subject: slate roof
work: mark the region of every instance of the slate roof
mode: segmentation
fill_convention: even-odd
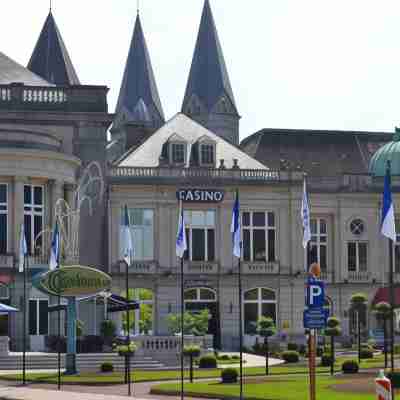
[[[116,109],[116,113],[124,112],[128,114],[127,122],[150,122],[149,118],[157,127],[164,123],[165,119],[155,79],[150,57],[144,35],[139,15],[136,18],[135,26],[123,77]]]
[[[383,145],[392,140],[393,133],[383,132],[349,131],[318,130],[282,129],[264,129],[243,140],[240,147],[250,155],[274,170],[289,168],[302,170],[313,176],[336,176],[344,173],[367,174],[370,160],[375,152]]]
[[[216,144],[216,166],[219,167],[219,160],[224,158],[226,168],[232,168],[234,159],[238,159],[238,164],[241,169],[260,169],[264,170],[268,169],[267,167],[250,156],[237,147],[224,140],[182,113],[178,113],[155,132],[143,143],[139,147],[132,151],[128,151],[118,162],[118,166],[123,167],[156,167],[160,166],[160,157],[166,144],[172,137],[178,137],[183,140],[188,144],[188,151],[200,140],[208,138]]]
[[[43,27],[36,45],[28,65],[28,69],[50,82],[59,85],[81,85],[59,30],[57,26],[51,11],[50,12]]]
[[[183,102],[182,110],[184,110],[186,105],[194,94],[195,94],[210,113],[223,94],[229,98],[236,113],[237,109],[227,69],[217,31],[210,5],[209,0],[205,0],[199,31],[186,90]]]
[[[5,53],[0,52],[0,84],[7,85],[13,83],[23,83],[29,86],[54,86],[48,82],[37,75],[33,73],[26,68],[10,58],[4,54]]]

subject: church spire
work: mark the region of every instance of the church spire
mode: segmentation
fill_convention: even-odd
[[[58,85],[79,85],[80,83],[59,30],[54,19],[51,9],[45,22],[34,50],[28,65],[28,69],[51,83]]]
[[[149,54],[143,32],[139,14],[137,14],[134,31],[126,64],[116,109],[117,116],[114,125],[119,125],[123,122],[130,122],[143,123],[149,126],[156,128],[160,127],[165,121],[164,115],[157,87]]]
[[[205,0],[200,26],[188,81],[182,107],[183,112],[204,125],[215,133],[236,144],[238,141],[238,125],[239,117],[222,50],[210,5],[209,0]],[[215,120],[216,113],[221,120],[223,114],[225,119],[231,121],[227,124],[232,126],[231,132],[226,131],[224,128],[217,128],[221,125]],[[237,129],[233,125],[237,124]],[[224,125],[224,121],[220,121]],[[210,118],[213,113],[213,118]]]

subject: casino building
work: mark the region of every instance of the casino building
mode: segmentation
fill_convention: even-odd
[[[127,204],[134,239],[135,259],[129,270],[129,285],[136,299],[144,306],[135,314],[135,334],[164,335],[169,334],[166,317],[180,310],[180,265],[175,253],[175,241],[178,219],[178,199],[183,199],[188,247],[184,262],[185,309],[193,311],[210,309],[209,333],[214,334],[214,346],[229,349],[238,348],[238,261],[233,258],[230,228],[235,191],[240,194],[243,247],[242,266],[243,296],[243,323],[246,345],[255,342],[255,323],[262,314],[274,318],[279,331],[294,340],[302,340],[304,336],[302,314],[304,307],[304,263],[319,262],[327,288],[326,308],[341,319],[345,339],[354,332],[355,316],[350,307],[350,296],[358,291],[368,295],[368,307],[360,319],[366,333],[380,327],[370,307],[378,301],[388,300],[386,285],[390,249],[379,233],[380,205],[386,159],[392,159],[395,204],[400,204],[398,195],[400,168],[400,135],[386,132],[262,129],[239,143],[240,118],[209,1],[205,1],[191,67],[181,110],[166,122],[140,19],[137,15],[115,114],[108,114],[106,87],[81,85],[52,13],[48,16],[26,69],[0,52],[0,283],[0,300],[21,307],[22,274],[18,270],[18,228],[24,220],[28,234],[29,276],[47,268],[49,253],[49,236],[40,232],[53,227],[55,202],[60,198],[70,201],[84,167],[94,160],[101,164],[106,182],[106,191],[102,205],[91,215],[84,209],[81,220],[79,263],[103,270],[113,276],[113,293],[124,294],[125,268],[121,261],[121,229],[122,207]],[[56,334],[56,325],[46,308],[56,300],[29,286],[28,341],[32,350],[44,350],[46,335]],[[300,214],[303,172],[307,174],[311,211],[312,238],[306,261],[303,252]],[[105,307],[93,301],[79,303],[79,317],[84,323],[84,334],[98,334]],[[9,318],[1,316],[0,329],[11,337],[12,349],[22,349],[22,316],[17,314]],[[393,251],[396,284],[400,275],[400,238]],[[112,316],[121,331],[123,321],[116,313]],[[400,315],[396,314],[396,325],[400,328]]]

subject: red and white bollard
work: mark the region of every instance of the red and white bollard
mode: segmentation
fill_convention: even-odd
[[[378,377],[375,380],[376,392],[377,396],[377,400],[392,400],[392,395],[391,382],[384,374],[383,370],[380,370]]]

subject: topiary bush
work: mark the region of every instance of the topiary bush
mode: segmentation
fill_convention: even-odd
[[[392,387],[392,388],[396,389],[400,388],[400,371],[392,371],[394,372],[388,371],[388,372],[384,374],[386,375],[388,379],[390,379]]]
[[[321,366],[326,367],[330,366],[331,365],[331,361],[332,359],[331,354],[326,353],[322,355],[321,360]]]
[[[282,354],[282,359],[287,363],[297,363],[299,360],[299,354],[297,351],[287,350],[289,351],[284,351]]]
[[[220,360],[227,361],[231,359],[230,355],[226,354],[222,354],[224,355],[221,355],[217,358]]]
[[[226,368],[221,371],[221,375],[222,383],[236,383],[238,378],[238,373],[236,369],[232,368]]]
[[[369,349],[363,348],[362,348],[360,352],[360,359],[372,359],[373,357],[373,351]]]
[[[288,343],[287,346],[287,350],[290,351],[298,351],[298,347],[299,348],[297,344],[298,343]]]
[[[105,373],[112,372],[114,371],[114,367],[112,363],[109,362],[105,362],[101,364],[100,368],[101,372]]]
[[[347,360],[343,362],[342,367],[342,372],[345,374],[351,374],[358,373],[359,369],[359,366],[357,361],[355,360]]]
[[[216,357],[212,354],[202,356],[199,360],[199,368],[216,368],[217,366],[217,361]]]
[[[400,354],[400,344],[395,344],[394,347],[394,353],[396,354]]]

